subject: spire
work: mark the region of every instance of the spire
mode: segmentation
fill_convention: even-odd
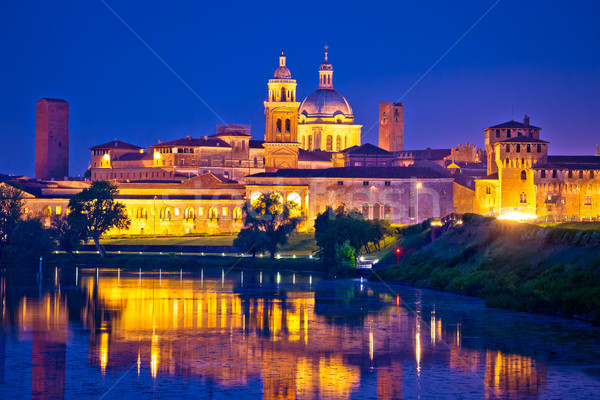
[[[333,89],[332,77],[333,73],[333,69],[331,65],[328,60],[328,48],[330,48],[326,45],[324,46],[325,52],[325,57],[323,62],[320,66],[319,71],[319,89]]]
[[[286,64],[286,57],[283,51],[282,52],[280,58],[279,56],[280,61],[279,65],[281,66],[285,66]]]

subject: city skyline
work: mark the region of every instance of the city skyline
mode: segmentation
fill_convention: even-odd
[[[450,5],[387,4],[377,9],[356,10],[344,2],[320,9],[308,4],[302,11],[285,5],[275,10],[265,6],[238,5],[227,11],[227,18],[211,19],[210,15],[224,15],[220,5],[188,6],[177,9],[149,3],[143,10],[128,4],[41,5],[27,16],[21,5],[3,4],[1,35],[14,38],[0,44],[0,55],[16,62],[6,64],[2,85],[5,90],[1,105],[0,137],[10,143],[14,150],[4,158],[2,173],[33,175],[35,131],[35,103],[42,97],[62,97],[70,103],[71,176],[83,174],[89,162],[88,148],[115,138],[145,147],[189,135],[196,137],[213,134],[216,123],[251,124],[254,139],[263,139],[266,86],[282,49],[287,54],[289,67],[298,84],[299,101],[318,87],[317,70],[323,58],[323,45],[329,45],[329,56],[335,72],[335,87],[349,100],[358,123],[364,125],[362,141],[377,144],[378,101],[403,101],[406,106],[406,149],[447,148],[466,141],[483,147],[483,128],[529,114],[532,124],[542,127],[542,137],[552,143],[552,154],[593,154],[598,140],[598,99],[600,59],[595,52],[600,36],[592,17],[598,5],[577,3],[568,9],[507,1],[482,3],[461,2]],[[165,65],[137,38],[136,34],[164,61]],[[214,110],[214,114],[191,92],[190,88]],[[333,16],[321,15],[329,9]]]

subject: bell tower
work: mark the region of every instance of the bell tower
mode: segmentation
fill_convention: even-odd
[[[267,172],[283,168],[298,168],[298,152],[300,144],[298,140],[298,111],[300,103],[296,101],[296,80],[292,79],[291,74],[286,65],[286,57],[283,52],[279,58],[279,66],[276,70],[273,78],[268,81],[268,100],[264,102],[266,121],[265,143],[263,145],[265,149],[265,165]]]

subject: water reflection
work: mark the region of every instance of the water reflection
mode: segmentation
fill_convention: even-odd
[[[235,272],[228,278],[221,270],[144,272],[140,271],[81,269],[75,270],[58,270],[40,296],[26,288],[7,291],[6,273],[0,276],[3,336],[15,334],[18,342],[31,342],[31,394],[34,399],[77,397],[83,387],[99,396],[126,373],[117,392],[133,397],[139,384],[155,388],[160,380],[196,382],[200,390],[243,390],[248,398],[281,399],[340,399],[376,397],[380,399],[427,396],[444,384],[450,394],[456,381],[477,398],[535,398],[548,387],[546,365],[525,355],[506,353],[499,349],[463,346],[461,323],[443,324],[439,311],[426,311],[420,293],[416,293],[414,308],[418,317],[382,288],[363,282],[343,281],[332,283],[297,274]],[[78,325],[87,332],[87,360],[68,372],[73,379],[65,388],[67,348],[81,349],[78,336],[69,342],[68,336]],[[14,362],[3,349],[1,380],[18,379],[19,372],[6,370],[6,360]]]

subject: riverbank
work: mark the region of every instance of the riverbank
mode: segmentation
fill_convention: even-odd
[[[431,245],[430,229],[404,236],[400,244],[405,251],[405,256],[400,265],[379,271],[378,275],[387,282],[396,281],[413,285],[475,296],[484,299],[487,306],[578,318],[600,325],[600,231],[541,226],[488,219],[471,215],[464,223],[444,234]]]
[[[286,258],[272,259],[265,257],[261,258],[206,255],[198,255],[167,253],[160,255],[154,254],[150,255],[142,254],[111,254],[106,257],[102,257],[97,254],[89,253],[74,254],[72,258],[67,253],[53,253],[44,260],[44,264],[59,265],[68,265],[79,266],[84,265],[98,267],[142,267],[146,268],[171,267],[211,267],[234,268],[288,271],[295,271],[325,273],[322,263],[316,259],[302,258]]]

